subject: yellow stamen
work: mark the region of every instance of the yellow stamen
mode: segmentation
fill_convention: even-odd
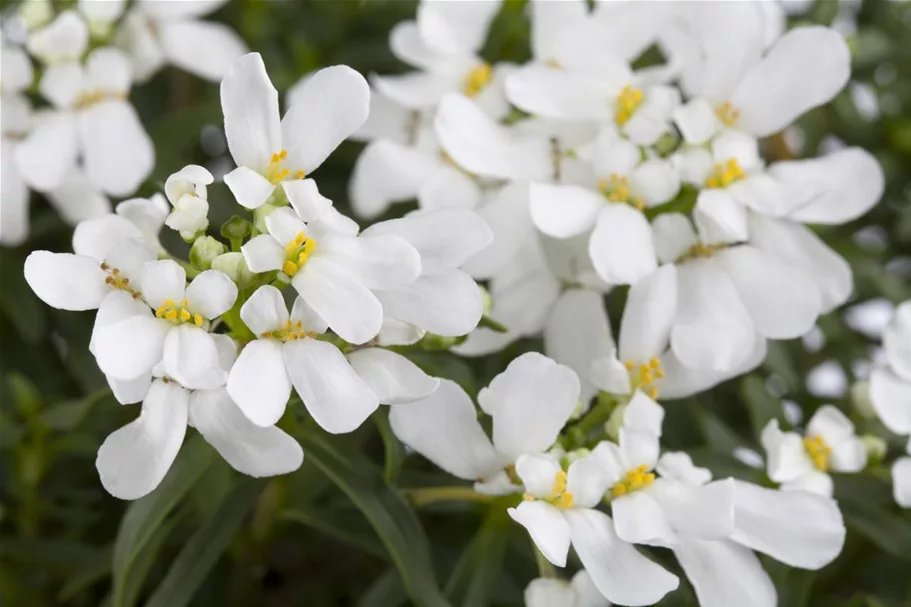
[[[287,260],[283,263],[282,270],[287,276],[292,277],[296,274],[299,268],[298,264],[289,260]]]
[[[658,395],[658,388],[653,385],[657,379],[663,378],[665,374],[662,367],[661,362],[657,357],[653,357],[646,363],[642,363],[638,365],[632,361],[624,361],[624,367],[629,371],[631,388],[634,390],[638,389],[649,395],[653,399],[657,399]]]
[[[202,328],[205,320],[201,314],[191,312],[189,308],[189,303],[185,298],[178,303],[166,298],[161,306],[156,309],[155,314],[157,318],[163,319],[178,325],[192,322],[196,326]]]
[[[469,97],[473,97],[480,93],[483,88],[487,85],[491,78],[492,74],[492,69],[490,65],[486,63],[480,63],[471,68],[464,78],[462,88],[463,93]]]
[[[297,170],[292,173],[291,169],[285,168],[283,164],[288,154],[284,149],[279,152],[272,155],[269,163],[265,171],[265,177],[273,184],[277,184],[289,178],[293,175],[294,179],[303,179],[306,175],[305,171],[301,170]]]
[[[74,102],[75,109],[83,109],[109,99],[118,99],[122,100],[127,98],[127,94],[110,92],[99,89],[95,90],[84,91],[79,94]]]
[[[267,338],[276,339],[282,342],[292,341],[309,337],[315,337],[316,333],[304,331],[302,321],[293,322],[288,319],[279,329],[272,331],[267,331],[261,334],[262,337]]]
[[[631,118],[644,100],[644,94],[642,90],[628,85],[622,89],[615,102],[615,121],[620,125],[626,124]]]
[[[613,485],[610,490],[612,497],[616,498],[631,492],[639,490],[652,484],[655,479],[655,474],[648,472],[648,465],[642,465],[628,471],[625,477]]]
[[[808,455],[817,469],[823,472],[828,471],[830,466],[830,457],[833,450],[827,444],[821,436],[811,436],[803,438],[803,444]]]
[[[288,277],[293,277],[308,260],[310,256],[316,248],[316,243],[312,238],[308,238],[304,232],[300,232],[295,237],[285,248],[286,254],[286,260],[282,266],[282,270]]]
[[[715,110],[716,115],[723,124],[727,127],[732,127],[737,123],[740,114],[738,110],[734,108],[730,102],[724,102],[716,107]]]
[[[115,289],[123,290],[131,294],[135,300],[141,297],[141,293],[130,285],[130,279],[122,276],[119,269],[110,267],[107,263],[101,263],[101,269],[109,275],[104,278],[104,283]]]
[[[712,172],[706,180],[705,183],[706,188],[725,188],[736,182],[745,178],[746,174],[736,159],[732,158],[725,163],[719,163],[715,164]]]

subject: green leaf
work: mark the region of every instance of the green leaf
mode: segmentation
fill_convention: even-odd
[[[373,582],[358,600],[357,607],[399,607],[406,602],[407,596],[403,587],[401,579],[397,572],[394,568],[390,568]]]
[[[144,586],[146,578],[158,559],[159,554],[165,542],[172,534],[180,522],[184,520],[187,510],[182,508],[178,514],[156,527],[142,547],[136,554],[131,564],[131,573],[120,588],[115,587],[113,596],[111,598],[113,607],[118,607],[118,599],[121,605],[132,606],[138,602]]]
[[[125,607],[130,605],[126,591],[128,587],[141,586],[145,573],[138,565],[138,557],[168,515],[193,486],[213,460],[214,451],[197,435],[185,442],[181,452],[165,478],[155,491],[131,504],[123,517],[115,544],[113,558],[113,603],[115,607]]]
[[[154,592],[145,607],[180,607],[189,604],[197,590],[225,551],[236,534],[248,512],[252,509],[265,484],[265,480],[244,478],[220,505],[216,512],[205,521],[190,537],[170,567],[164,579]]]
[[[57,596],[57,601],[64,602],[71,600],[81,592],[109,575],[111,571],[113,546],[106,546],[90,558],[82,560],[79,567],[64,584]]]
[[[385,461],[384,477],[387,482],[394,483],[398,477],[405,458],[405,451],[402,444],[395,435],[392,430],[388,418],[388,407],[382,407],[371,416],[376,424],[384,445]]]
[[[443,607],[449,605],[439,589],[433,569],[429,543],[415,513],[399,492],[385,482],[379,470],[368,460],[356,452],[337,450],[329,439],[320,435],[317,430],[307,430],[298,433],[298,437],[309,459],[337,485],[366,517],[385,546],[400,574],[407,594],[418,607]]]
[[[352,519],[350,513],[344,512],[337,512],[333,509],[296,505],[294,509],[285,510],[280,517],[284,520],[301,524],[312,528],[332,538],[349,544],[366,553],[388,560],[388,554],[369,526]]]
[[[839,503],[847,526],[868,539],[874,544],[887,553],[905,560],[911,560],[911,521],[892,512],[891,488],[887,482],[866,474],[856,475],[833,475],[835,487],[835,496]]]
[[[773,419],[777,419],[780,423],[784,423],[783,409],[780,401],[769,393],[762,378],[756,375],[751,375],[740,381],[740,392],[742,400],[747,406],[754,434],[758,438],[766,424]]]
[[[3,287],[0,291],[0,309],[7,315],[21,337],[26,342],[30,344],[37,344],[43,340],[47,331],[47,315],[45,307],[32,291],[25,280],[23,272],[24,260],[12,253],[5,253],[0,256],[0,273],[3,277]]]
[[[492,597],[501,578],[505,554],[509,539],[508,527],[509,518],[504,509],[492,508],[481,528],[464,551],[446,585],[445,592],[452,601],[465,607],[483,607],[492,603]]]

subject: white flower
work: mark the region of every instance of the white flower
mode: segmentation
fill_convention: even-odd
[[[170,207],[166,198],[161,193],[157,193],[148,198],[135,198],[123,201],[116,206],[115,211],[117,215],[125,218],[138,227],[145,241],[160,254],[167,253],[160,242],[159,235],[170,212]]]
[[[4,40],[0,40],[0,54],[2,78],[0,82],[0,129],[0,171],[0,186],[2,190],[0,197],[0,245],[14,246],[22,243],[28,236],[28,209],[29,193],[27,185],[21,176],[14,160],[19,143],[27,134],[31,126],[32,111],[30,102],[22,92],[32,84],[33,70],[27,55],[21,48],[7,44]]]
[[[842,35],[832,29],[817,26],[796,28],[782,35],[763,56],[765,41],[760,20],[748,2],[738,7],[708,4],[691,8],[693,29],[689,43],[693,48],[684,64],[681,87],[693,100],[675,112],[674,120],[689,143],[705,142],[723,128],[736,128],[760,138],[782,130],[808,110],[828,102],[847,84],[850,73],[850,53]]]
[[[907,456],[897,458],[893,464],[892,469],[893,493],[895,501],[903,508],[911,508],[911,440],[910,438],[906,450]]]
[[[335,66],[323,69],[310,78],[282,119],[279,114],[278,95],[271,83],[259,53],[250,53],[237,60],[221,83],[221,99],[228,147],[238,167],[226,175],[224,180],[240,204],[251,209],[258,208],[271,196],[277,185],[286,180],[301,180],[318,168],[334,149],[365,122],[369,107],[369,87],[361,75],[346,66]]]
[[[165,222],[168,227],[180,232],[181,237],[189,241],[197,234],[205,230],[209,226],[208,217],[209,205],[207,199],[206,186],[212,183],[214,179],[210,172],[203,167],[196,165],[189,165],[180,171],[169,176],[165,184],[165,193],[174,210],[169,214]]]
[[[557,238],[568,238],[590,232],[588,251],[595,269],[604,281],[611,284],[634,284],[657,268],[651,227],[643,212],[644,208],[668,202],[676,196],[681,182],[676,169],[669,161],[655,157],[642,162],[639,147],[629,142],[603,133],[594,144],[593,161],[595,172],[599,179],[597,192],[578,185],[532,184],[530,191],[531,213],[536,226],[544,233]]]
[[[213,269],[199,273],[187,287],[185,270],[171,259],[146,263],[142,269],[140,283],[143,300],[153,309],[145,307],[124,318],[118,318],[95,331],[93,353],[99,366],[105,374],[119,380],[135,380],[147,376],[158,363],[162,363],[162,372],[188,389],[212,389],[224,385],[226,374],[219,364],[215,340],[208,330],[211,321],[231,308],[237,296],[237,286],[224,274]]]
[[[431,333],[444,336],[460,336],[468,333],[478,325],[483,313],[483,304],[480,291],[474,280],[460,268],[467,260],[490,244],[492,237],[491,231],[480,217],[469,209],[451,208],[432,211],[419,211],[402,218],[374,224],[364,231],[360,238],[398,238],[410,243],[420,255],[421,275],[414,281],[372,289],[382,304],[383,314],[387,317],[402,321]]]
[[[295,471],[303,461],[302,448],[292,437],[274,426],[260,427],[250,423],[222,387],[200,390],[187,389],[157,368],[156,376],[142,402],[140,415],[137,419],[109,435],[99,449],[96,464],[103,485],[108,492],[121,499],[136,499],[153,491],[165,476],[177,455],[185,437],[187,426],[192,425],[219,453],[233,468],[245,474],[256,477],[272,476]],[[218,335],[212,338],[219,355],[219,367],[224,373],[232,365],[237,347],[228,336]]]
[[[88,24],[89,30],[93,38],[103,39],[110,35],[112,27],[117,20],[121,17],[126,6],[126,0],[79,0],[78,5],[78,9]]]
[[[610,603],[601,594],[595,586],[587,572],[583,569],[576,573],[570,582],[552,578],[536,578],[527,585],[524,594],[525,607],[609,607]],[[539,0],[536,4],[543,4]]]
[[[56,109],[43,115],[16,150],[16,163],[26,182],[32,187],[42,191],[58,187],[81,156],[87,176],[98,187],[111,195],[125,195],[135,190],[151,171],[154,163],[154,151],[151,140],[141,124],[134,108],[127,100],[131,82],[129,62],[121,52],[111,47],[98,48],[89,54],[84,66],[74,57],[80,57],[85,48],[83,44],[74,55],[54,54],[57,45],[67,43],[86,27],[83,21],[71,12],[64,12],[47,28],[35,34],[45,57],[51,60],[39,83],[39,90]],[[46,43],[42,35],[49,31]]]
[[[421,260],[417,251],[403,239],[393,235],[366,234],[356,235],[357,226],[353,223],[354,233],[338,233],[333,225],[328,227],[322,217],[338,215],[328,200],[319,195],[313,180],[295,180],[284,184],[283,189],[298,212],[286,207],[275,210],[264,219],[269,233],[257,236],[241,247],[249,269],[255,273],[278,270],[283,278],[291,282],[300,295],[334,332],[350,343],[361,344],[376,336],[382,325],[383,307],[371,290],[410,285],[421,273]],[[302,218],[311,220],[305,224]]]
[[[516,463],[515,470],[525,487],[524,501],[508,511],[511,517],[526,528],[540,551],[550,562],[561,567],[565,566],[568,549],[572,545],[595,586],[609,601],[625,605],[651,605],[679,586],[678,578],[641,554],[629,543],[620,538],[611,517],[595,509],[600,502],[606,486],[605,475],[597,455],[592,454],[574,461],[565,472],[554,458],[539,454],[522,454]]]
[[[493,437],[489,439],[478,420],[476,410],[467,394],[454,382],[442,378],[438,389],[427,398],[393,406],[390,411],[390,423],[397,438],[444,470],[460,478],[476,481],[475,489],[483,493],[500,494],[514,493],[521,490],[511,469],[523,453],[541,453],[550,448],[578,403],[579,382],[573,371],[537,353],[527,353],[512,361],[477,397],[482,410],[493,418]]]
[[[115,43],[130,55],[135,77],[138,82],[145,82],[162,67],[169,63],[208,80],[217,81],[224,77],[233,63],[248,49],[234,30],[222,23],[203,21],[198,18],[217,10],[226,0],[204,0],[193,2],[160,2],[156,0],[137,0],[125,17],[115,37]]]
[[[701,607],[727,607],[733,605],[748,605],[756,607],[775,607],[778,603],[775,587],[753,551],[761,552],[792,567],[817,570],[831,562],[841,551],[845,538],[845,528],[838,506],[833,500],[807,492],[777,491],[742,481],[730,479],[726,483],[733,487],[733,494],[722,497],[724,516],[733,515],[733,529],[728,537],[706,537],[702,530],[693,525],[679,526],[690,522],[686,516],[676,521],[679,542],[673,546],[674,554],[694,588]],[[673,482],[677,488],[703,488],[705,494],[720,483],[710,483],[712,476],[707,469],[695,467],[687,453],[665,453],[656,466],[662,481]],[[698,511],[690,513],[694,520],[707,513]],[[667,500],[658,500],[666,509]],[[673,492],[662,497],[673,497]]]
[[[380,404],[395,405],[412,402],[426,397],[437,391],[441,380],[429,376],[406,357],[382,347],[372,347],[353,350],[345,356],[357,374],[370,388],[376,395]]]
[[[258,338],[243,348],[228,377],[226,389],[243,413],[256,425],[265,427],[276,423],[284,412],[293,384],[310,414],[322,428],[331,433],[349,432],[357,428],[379,406],[377,396],[357,374],[336,346],[317,337],[328,328],[302,298],[296,298],[290,318],[280,292],[273,286],[262,286],[243,305],[240,312],[242,320]]]
[[[804,490],[831,497],[833,489],[829,472],[860,472],[867,464],[867,452],[862,441],[856,434],[854,424],[840,411],[832,405],[823,405],[810,419],[803,436],[793,432],[781,432],[777,420],[770,420],[762,431],[761,442],[767,454],[767,471],[770,479],[781,484],[783,490]]]
[[[394,55],[420,71],[397,76],[373,76],[373,84],[381,94],[409,108],[423,110],[435,107],[446,93],[459,92],[477,99],[491,115],[498,119],[504,117],[510,111],[502,90],[503,67],[490,65],[477,55],[485,40],[488,26],[500,8],[500,0],[488,0],[476,2],[455,2],[424,0],[419,4],[416,21],[407,21],[397,24],[390,33],[389,44]]]
[[[896,308],[893,318],[883,333],[883,345],[889,365],[872,370],[870,378],[870,397],[876,414],[890,430],[900,435],[911,435],[911,301],[906,301]]]

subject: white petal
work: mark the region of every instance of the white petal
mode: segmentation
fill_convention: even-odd
[[[429,396],[439,387],[439,379],[430,377],[404,356],[388,350],[374,347],[355,351],[347,356],[349,362],[357,374],[376,394],[381,404],[391,405],[411,402]]]
[[[312,179],[294,179],[282,182],[283,189],[292,207],[302,221],[307,222],[316,221],[332,207],[332,201],[320,194],[316,182]]]
[[[658,259],[663,263],[671,263],[675,261],[697,244],[696,234],[689,220],[685,215],[678,213],[660,214],[652,223],[653,238]]]
[[[557,605],[576,605],[576,592],[565,581],[552,578],[536,578],[529,583],[524,592],[524,601],[525,607],[551,607]],[[543,3],[561,5],[570,3],[566,2],[552,3]],[[533,6],[540,5],[540,1],[531,5]]]
[[[726,190],[716,189],[707,189],[699,193],[693,215],[701,241],[709,245],[736,243],[746,240],[748,236],[747,209]]]
[[[443,97],[457,88],[461,78],[447,74],[419,72],[411,72],[401,75],[381,76],[373,75],[370,82],[379,93],[397,103],[414,110],[427,111],[437,106]]]
[[[384,317],[381,331],[377,337],[377,345],[384,346],[411,345],[416,343],[424,336],[425,331],[408,323],[391,318]]]
[[[593,264],[599,276],[606,282],[613,284],[635,284],[657,268],[657,264],[651,228],[648,221],[641,212],[625,204],[609,204],[601,210],[589,243],[589,252]]]
[[[627,542],[651,545],[666,546],[675,544],[678,540],[657,502],[644,491],[635,491],[611,500],[611,509],[617,534],[620,539]]]
[[[581,401],[587,403],[597,391],[589,380],[589,372],[594,361],[609,355],[614,346],[602,293],[581,289],[568,289],[563,292],[552,306],[544,328],[544,351],[556,361],[571,368],[581,380]]]
[[[682,542],[684,537],[697,537],[701,539],[721,540],[727,538],[734,530],[734,493],[735,489],[732,478],[699,486],[695,486],[673,480],[663,478],[657,480],[646,489],[646,493],[657,502],[672,529],[679,533]]]
[[[503,372],[495,377],[488,386],[478,393],[478,402],[493,418],[493,441],[498,451],[514,459],[523,453],[543,452],[551,446],[577,404],[579,395],[579,379],[571,369],[537,353],[527,353],[512,361]]]
[[[28,237],[29,223],[29,191],[15,164],[15,150],[16,144],[3,137],[2,142],[2,152],[0,152],[0,166],[2,166],[2,175],[0,175],[0,197],[3,201],[0,211],[0,244],[7,246],[18,246]]]
[[[780,484],[780,490],[784,492],[801,492],[815,494],[827,498],[833,498],[834,486],[831,476],[826,473],[814,469],[801,476],[791,481]]]
[[[90,86],[104,92],[115,94],[128,94],[131,84],[131,70],[128,55],[119,49],[111,47],[101,47],[92,51],[86,59],[86,75]]]
[[[487,246],[493,237],[491,231],[477,213],[469,209],[452,208],[416,213],[403,218],[383,222],[374,225],[364,231],[363,236],[396,235],[404,239],[417,249],[420,254],[423,274],[438,274],[460,266],[470,257]]]
[[[662,353],[667,347],[672,324],[677,310],[677,272],[675,266],[669,264],[663,266],[631,287],[628,296],[620,328],[619,345],[619,356],[622,360],[641,364]]]
[[[818,287],[805,275],[757,248],[747,245],[725,249],[717,254],[718,263],[726,272],[740,294],[740,298],[757,330],[769,339],[788,339],[798,337],[811,330],[821,310],[821,298]]]
[[[693,537],[688,537],[674,548],[674,553],[696,593],[700,604],[704,607],[725,607],[731,605],[746,607],[774,607],[778,604],[776,589],[769,576],[764,570],[759,560],[751,550],[730,541],[707,541]]]
[[[529,189],[531,215],[536,227],[547,235],[559,238],[567,238],[584,233],[593,227],[600,211],[605,207],[606,201],[600,194],[580,186],[556,184],[532,183]]]
[[[690,455],[684,452],[666,452],[661,456],[655,470],[664,478],[682,482],[689,485],[703,485],[711,481],[712,477],[711,471],[706,468],[698,467],[694,465]]]
[[[332,344],[314,339],[304,339],[285,343],[283,347],[283,356],[291,381],[311,416],[326,431],[334,434],[351,432],[359,427],[379,405],[377,397],[370,388],[355,372],[340,351]]]
[[[482,200],[483,192],[475,178],[457,167],[448,165],[436,166],[420,185],[417,191],[417,198],[420,209],[425,210],[437,210],[447,208],[461,208],[476,209]]]
[[[255,425],[261,427],[272,426],[282,417],[291,392],[291,381],[286,370],[281,344],[271,339],[257,339],[247,344],[241,351],[237,360],[231,368],[227,378],[227,392],[245,416]]]
[[[119,203],[115,209],[117,215],[126,219],[140,230],[142,237],[151,244],[159,248],[158,241],[158,235],[170,211],[168,203],[162,194],[158,193],[149,198],[135,198]]]
[[[131,238],[142,238],[141,232],[128,220],[117,215],[108,215],[80,222],[76,227],[73,236],[73,249],[76,254],[91,257],[100,262],[104,261],[111,250],[123,240]]]
[[[669,161],[661,159],[650,159],[639,165],[630,175],[630,187],[651,206],[663,204],[676,197],[680,189],[680,176],[675,166]]]
[[[46,192],[47,198],[63,219],[69,223],[75,225],[84,220],[106,216],[110,216],[112,210],[110,201],[87,176],[83,171],[74,168],[57,187]]]
[[[213,82],[221,80],[229,71],[231,67],[247,50],[243,41],[233,29],[220,23],[192,20],[168,20],[159,24],[158,35],[164,54],[172,64],[186,71]]]
[[[303,452],[299,444],[289,435],[275,427],[262,428],[251,423],[224,390],[195,391],[190,398],[189,408],[190,422],[233,468],[249,476],[258,477],[272,476],[289,473],[299,468],[303,459]]]
[[[476,52],[482,47],[487,37],[487,28],[501,7],[501,0],[490,0],[482,2],[457,3],[443,2],[430,2],[419,5],[417,12],[417,22],[418,28],[426,44],[438,52],[454,54]]]
[[[642,391],[637,390],[623,412],[623,427],[631,428],[637,430],[642,430],[650,432],[660,437],[662,433],[662,425],[664,417],[664,409],[657,403],[642,392]]]
[[[308,234],[307,226],[303,222],[298,216],[293,209],[286,207],[281,207],[274,210],[266,216],[264,221],[268,231],[283,247],[293,242],[300,233]]]
[[[670,350],[660,357],[665,376],[656,382],[663,399],[684,398],[706,390],[728,379],[742,375],[754,370],[765,360],[767,349],[767,341],[757,334],[754,339],[753,346],[741,362],[728,371],[716,371],[708,369],[695,369],[685,366],[674,353]]]
[[[534,233],[534,228],[529,209],[529,186],[524,182],[510,182],[496,193],[492,199],[478,209],[478,214],[488,226],[493,235],[493,239],[489,245],[480,250],[464,265],[463,269],[476,278],[489,278],[500,272],[511,262]]]
[[[589,574],[584,569],[580,569],[573,577],[571,581],[571,586],[575,593],[576,600],[575,607],[610,607],[610,603],[601,593],[594,584]]]
[[[731,97],[732,104],[740,111],[738,126],[759,136],[766,136],[784,128],[806,111],[829,101],[844,87],[850,77],[850,53],[842,34],[830,28],[813,26],[794,29],[780,38],[761,61],[745,74]]]
[[[192,312],[201,314],[205,319],[214,319],[231,309],[237,297],[238,292],[237,287],[227,275],[217,270],[205,270],[196,276],[186,288],[185,296],[189,302]]]
[[[309,260],[294,277],[293,284],[298,292],[320,317],[326,321],[331,329],[348,342],[354,344],[362,344],[376,336],[382,326],[383,307],[377,297],[350,273],[340,266],[324,258],[316,257]]]
[[[165,64],[165,59],[157,37],[153,28],[155,24],[150,16],[139,11],[130,11],[124,17],[114,35],[115,44],[126,51],[130,55],[132,73],[134,80],[140,83],[144,83]]]
[[[133,284],[138,286],[141,280],[142,271],[146,263],[153,262],[157,259],[156,253],[143,241],[132,238],[120,240],[105,256],[104,262],[112,269],[118,269],[121,277],[129,279]]]
[[[515,508],[509,508],[508,513],[514,520],[526,528],[535,544],[548,561],[559,567],[564,567],[570,544],[570,528],[566,519],[558,508],[545,502],[537,501],[524,501]]]
[[[841,551],[845,537],[845,529],[840,510],[833,500],[805,492],[789,492],[777,491],[736,480],[736,492],[735,531],[732,537],[734,541],[768,555],[777,560],[794,567],[816,570],[832,561]]]
[[[143,297],[147,303],[154,308],[164,305],[167,300],[178,304],[184,297],[186,276],[184,269],[173,260],[160,260],[143,266],[141,277],[141,284]]]
[[[847,300],[853,290],[853,282],[851,269],[847,262],[825,244],[820,238],[807,228],[796,223],[764,217],[754,213],[750,218],[750,235],[751,243],[766,252],[776,257],[794,269],[802,272],[817,284],[822,298],[822,313],[826,313]]]
[[[619,432],[619,444],[620,450],[629,468],[634,468],[645,465],[650,471],[657,464],[659,452],[659,440],[657,435],[651,432],[626,427],[622,427]]]
[[[567,482],[566,491],[573,495],[573,508],[594,508],[600,503],[607,488],[607,478],[601,466],[600,461],[596,456],[588,455],[571,463],[567,472]]]
[[[561,471],[561,466],[555,457],[540,453],[525,453],[516,458],[515,467],[516,474],[521,480],[527,493],[535,497],[548,498],[552,493],[556,478]]]
[[[122,404],[134,404],[142,401],[148,393],[152,382],[152,375],[145,375],[133,380],[121,380],[111,377],[105,377],[116,400]]]
[[[96,464],[103,485],[108,492],[121,499],[136,499],[149,493],[157,487],[171,466],[182,444],[187,425],[188,392],[175,384],[156,380],[151,387],[143,403],[139,418],[108,436],[99,449]]]
[[[897,307],[892,320],[883,332],[882,341],[891,367],[898,375],[911,382],[911,301],[906,301]]]
[[[75,164],[78,151],[78,140],[76,124],[73,114],[66,112],[54,112],[44,117],[15,148],[15,162],[23,180],[31,187],[40,191],[52,189],[59,186]]]
[[[811,436],[818,436],[824,439],[827,443],[832,444],[855,436],[855,427],[848,417],[837,408],[832,405],[823,405],[811,417],[806,428],[806,435]]]
[[[624,395],[629,393],[632,389],[628,370],[616,357],[615,353],[612,355],[595,360],[592,364],[590,372],[590,379],[594,387],[612,394]]]
[[[121,100],[108,100],[89,107],[79,113],[78,128],[83,150],[85,169],[89,177],[104,191],[114,196],[123,196],[134,192],[149,175],[154,167],[155,154],[152,141],[140,121],[137,113],[129,102]]]
[[[778,483],[790,482],[813,471],[813,464],[806,452],[802,437],[795,433],[790,432],[786,433],[780,431],[777,420],[773,419],[768,422],[761,434],[761,442],[767,454],[767,471],[769,478]]]
[[[566,512],[566,519],[570,526],[572,544],[584,566],[598,590],[609,600],[616,604],[639,606],[654,604],[669,592],[676,589],[679,583],[678,578],[642,555],[631,545],[619,539],[615,533],[613,521],[606,515],[596,510],[573,509]]]
[[[769,169],[770,174],[790,188],[790,196],[805,194],[807,203],[789,214],[790,219],[803,223],[841,224],[863,215],[881,198],[884,188],[884,174],[878,162],[868,151],[858,148],[848,148],[823,157],[809,160],[774,163]]]
[[[169,331],[164,343],[162,363],[166,374],[188,389],[214,389],[224,385],[227,375],[220,365],[219,353],[212,335],[195,326],[184,324]]]
[[[721,129],[722,125],[711,105],[705,99],[696,98],[674,110],[673,116],[674,121],[687,143],[693,145],[699,145],[708,141]]]
[[[271,285],[264,285],[256,290],[241,307],[240,314],[242,320],[252,332],[258,336],[268,331],[273,331],[280,328],[289,318],[287,307],[280,291]]]
[[[735,287],[727,275],[709,260],[689,262],[678,267],[678,315],[671,333],[671,345],[674,353],[684,364],[693,368],[726,371],[741,363],[752,351],[756,336],[755,329]]]
[[[38,297],[53,308],[76,311],[94,309],[98,307],[111,289],[104,282],[107,276],[97,261],[89,257],[65,253],[53,253],[46,251],[34,251],[27,258],[24,265],[24,273],[26,281]]]
[[[324,333],[328,330],[328,326],[324,319],[317,314],[315,310],[301,297],[296,297],[292,308],[290,320],[295,323],[300,322],[305,330],[318,333]]]
[[[184,20],[204,16],[216,10],[221,6],[225,4],[227,0],[197,0],[172,3],[143,2],[143,11],[156,18],[162,20]]]
[[[272,155],[281,151],[282,132],[279,118],[278,95],[270,81],[261,57],[258,53],[249,53],[236,60],[221,84],[221,102],[225,120],[225,133],[231,154],[238,166],[246,166],[262,174],[268,164]]]
[[[264,204],[274,191],[275,186],[258,172],[246,166],[240,166],[225,175],[223,179],[238,203],[242,206],[249,209],[255,209]]]
[[[882,422],[892,431],[902,435],[911,433],[911,382],[904,380],[888,369],[881,368],[872,370],[870,378],[870,397],[875,411]]]
[[[832,451],[830,459],[832,469],[837,472],[848,473],[860,472],[866,467],[868,459],[867,449],[863,441],[856,435],[831,445]]]
[[[450,270],[443,273],[420,277],[408,287],[391,290],[378,291],[376,294],[382,304],[382,310],[387,315],[406,322],[438,335],[449,336],[459,336],[467,334],[476,327],[483,313],[483,303],[480,290],[472,278],[460,270]]]
[[[893,494],[896,502],[903,508],[911,508],[911,457],[901,457],[896,460],[892,467]]]
[[[317,254],[326,258],[346,270],[367,288],[374,289],[394,288],[412,283],[421,274],[421,259],[418,251],[403,238],[393,235],[372,235],[353,237],[329,237],[320,239],[317,249]]]
[[[393,55],[405,63],[417,68],[421,68],[428,71],[437,71],[443,67],[452,54],[440,52],[428,46],[420,32],[416,21],[411,20],[398,22],[392,29],[389,36],[389,45]]]
[[[613,119],[609,94],[604,85],[593,78],[549,67],[532,65],[523,68],[510,75],[506,81],[506,92],[510,101],[519,108],[531,114],[556,119],[578,121],[607,121]]]
[[[260,234],[247,242],[241,248],[245,261],[251,272],[256,273],[266,272],[281,269],[285,260],[286,254],[284,247],[272,236],[268,234]]]
[[[506,464],[497,453],[478,421],[475,408],[465,391],[451,380],[441,379],[439,388],[432,394],[424,399],[391,407],[389,414],[390,424],[395,434],[401,441],[445,471],[462,479],[473,480],[488,477]]]
[[[349,195],[354,212],[360,217],[367,219],[373,219],[383,214],[392,204],[417,198],[418,191],[437,166],[435,160],[420,150],[387,140],[381,139],[370,142],[359,155],[354,167],[349,187]]]
[[[98,329],[93,336],[94,350],[96,361],[103,372],[117,379],[130,380],[150,372],[153,366],[161,361],[165,338],[172,326],[169,322],[153,318],[150,314],[146,316],[133,316]]]
[[[289,108],[281,124],[282,137],[288,153],[287,162],[292,169],[301,169],[309,173],[318,168],[336,147],[363,125],[368,116],[370,92],[367,82],[358,72],[344,65],[323,68],[312,76],[295,96],[295,104]]]
[[[441,102],[434,121],[434,125],[442,148],[462,167],[475,174],[506,179],[548,179],[552,171],[550,142],[545,138],[518,133],[496,123],[474,103],[462,95],[447,95]]]

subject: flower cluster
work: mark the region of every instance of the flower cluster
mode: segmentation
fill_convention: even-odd
[[[83,0],[56,14],[52,4],[43,0],[24,1],[11,20],[5,21],[2,36],[3,82],[0,93],[3,110],[2,143],[2,225],[0,245],[19,245],[29,236],[28,205],[30,189],[42,193],[66,222],[73,223],[111,213],[110,196],[121,197],[135,192],[151,173],[156,159],[153,144],[129,98],[132,84],[145,81],[167,62],[211,80],[219,80],[246,47],[229,27],[196,19],[216,9],[223,1],[171,3],[152,0],[133,3],[128,11],[126,0]],[[36,93],[44,103],[34,108],[29,93]]]

